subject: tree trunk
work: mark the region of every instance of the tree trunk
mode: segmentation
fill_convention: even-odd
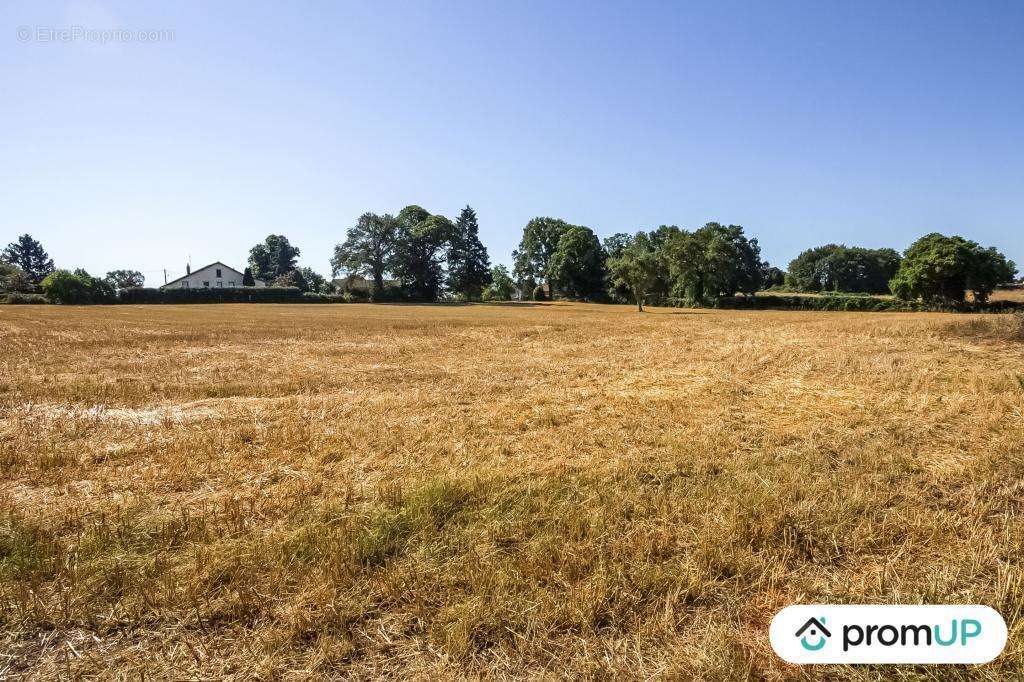
[[[635,294],[636,303],[637,303],[638,312],[643,312],[643,298],[640,294]]]

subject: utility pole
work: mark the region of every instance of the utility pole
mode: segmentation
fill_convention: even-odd
[[[167,271],[165,267],[163,270],[165,285],[166,285],[168,281],[167,278]]]

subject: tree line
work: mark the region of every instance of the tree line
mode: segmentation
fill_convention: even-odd
[[[985,247],[962,237],[932,233],[919,238],[902,254],[891,248],[872,249],[833,244],[806,249],[790,262],[786,272],[762,259],[758,240],[747,236],[742,226],[711,222],[690,231],[671,224],[633,234],[618,233],[601,241],[592,229],[547,216],[529,220],[512,255],[513,267],[492,266],[486,247],[481,243],[476,212],[467,205],[454,221],[413,204],[393,214],[363,213],[333,250],[331,279],[297,263],[302,252],[283,235],[271,235],[250,249],[242,285],[253,286],[257,278],[272,286],[323,295],[343,295],[348,300],[397,301],[491,301],[558,298],[570,300],[633,303],[642,311],[644,305],[711,305],[739,294],[752,298],[761,290],[818,293],[890,294],[901,300],[941,304],[963,304],[969,293],[973,301],[984,304],[996,286],[1013,281],[1017,267],[994,247]],[[49,299],[62,302],[99,303],[117,301],[118,291],[143,287],[143,273],[125,268],[96,278],[83,270],[58,270],[39,242],[26,233],[7,246],[0,255],[0,292],[41,292]]]

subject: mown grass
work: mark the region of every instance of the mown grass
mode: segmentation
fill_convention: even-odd
[[[663,677],[705,679],[1018,677],[1024,668],[1021,634],[1024,479],[1024,349],[1012,316],[651,310],[647,315],[612,306],[253,306],[20,308],[0,318],[0,457],[0,676],[108,675],[178,677]],[[795,602],[989,604],[1005,615],[1012,634],[1003,657],[985,668],[794,668],[773,656],[766,629],[776,610]]]

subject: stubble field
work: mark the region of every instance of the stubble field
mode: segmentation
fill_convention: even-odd
[[[1011,316],[653,310],[641,315],[628,306],[551,304],[451,306],[283,305],[105,307],[7,306],[0,313],[0,678],[71,676],[210,678],[562,676],[726,679],[1018,677],[1024,675],[1022,555],[1024,536],[1024,328]],[[987,603],[1006,618],[1011,636],[1002,657],[984,668],[797,668],[783,664],[770,650],[766,629],[776,610],[795,603]]]

